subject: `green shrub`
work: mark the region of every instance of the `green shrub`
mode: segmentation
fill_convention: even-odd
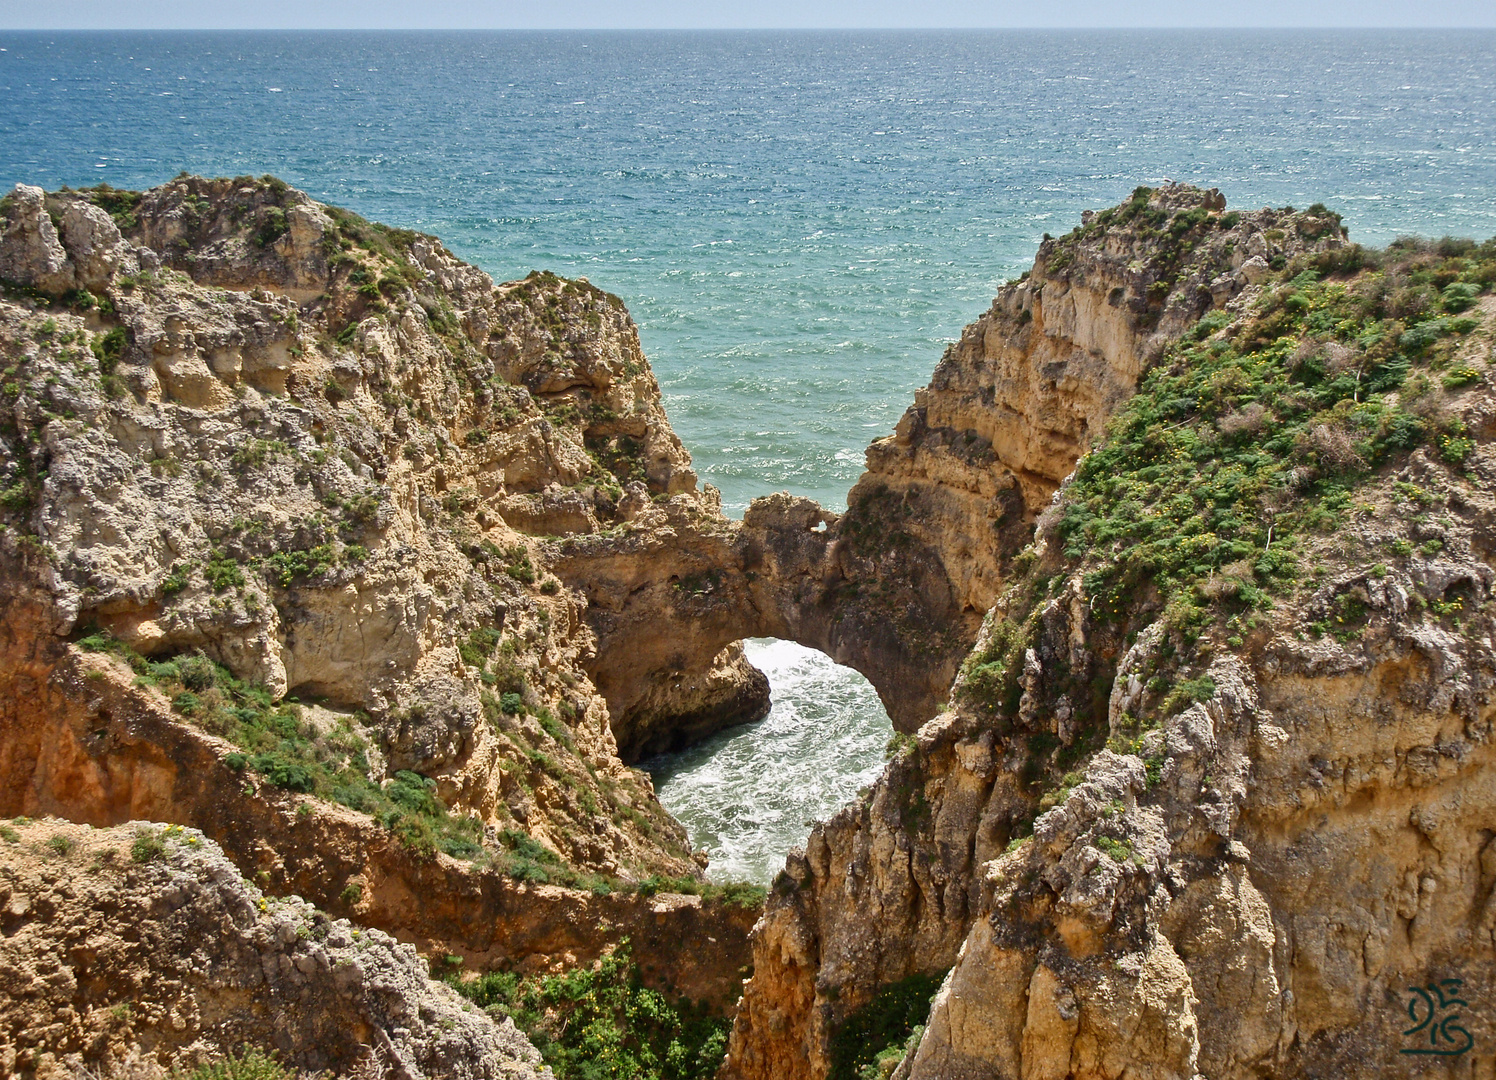
[[[279,207],[270,207],[265,210],[259,226],[254,236],[254,241],[258,247],[263,248],[269,247],[288,232],[289,228],[285,211]]]
[[[1478,285],[1468,282],[1452,282],[1443,289],[1441,295],[1441,304],[1444,310],[1451,314],[1456,314],[1467,310],[1475,304],[1481,291]]]
[[[504,570],[507,575],[523,584],[533,584],[536,579],[536,573],[528,552],[522,544],[517,544],[502,550],[501,554],[505,561]]]
[[[126,330],[121,327],[115,327],[101,336],[95,337],[89,346],[98,360],[101,375],[109,376],[114,374],[123,355],[127,342]]]
[[[1215,694],[1216,685],[1210,675],[1202,675],[1197,677],[1183,680],[1176,684],[1163,700],[1162,709],[1165,714],[1172,714],[1191,704],[1207,701]]]
[[[332,730],[323,732],[303,721],[297,704],[276,701],[264,687],[243,681],[198,653],[157,660],[145,659],[108,634],[96,633],[79,640],[78,645],[88,651],[109,652],[128,661],[142,683],[158,686],[172,700],[173,706],[200,727],[235,744],[236,750],[224,756],[224,764],[235,772],[250,768],[279,789],[317,796],[372,815],[419,855],[428,856],[440,851],[458,858],[474,858],[482,853],[482,824],[475,818],[452,815],[435,792],[435,781],[411,772],[398,772],[386,788],[371,778],[366,742],[350,718],[344,716]]]
[[[297,582],[315,579],[337,568],[342,561],[331,542],[304,549],[295,549],[275,552],[264,559],[262,564],[270,583],[286,589]]]
[[[593,965],[560,974],[523,978],[516,973],[496,972],[465,982],[451,978],[451,986],[493,1015],[510,1015],[538,1049],[559,1080],[706,1080],[714,1076],[725,1054],[731,1022],[687,1001],[672,1002],[655,990],[644,986],[627,941]]]
[[[906,752],[913,752],[917,747],[917,740],[910,734],[896,732],[887,742],[884,749],[884,756],[889,759],[898,758]]]
[[[964,700],[982,707],[991,714],[1011,717],[1017,714],[1022,692],[1019,682],[1024,654],[1031,637],[1031,629],[1020,619],[1010,615],[993,627],[983,651],[971,655],[965,663],[966,675],[962,690]]]
[[[171,596],[184,590],[189,582],[189,575],[185,566],[179,562],[172,566],[170,571],[162,581],[162,591],[164,596]]]
[[[1130,862],[1139,863],[1141,859],[1129,844],[1111,837],[1102,836],[1097,838],[1094,843],[1096,847],[1115,861],[1121,863]]]
[[[551,713],[549,709],[542,707],[535,712],[536,718],[542,729],[554,740],[569,749],[574,749],[574,742],[571,730]]]
[[[1093,616],[1132,627],[1160,607],[1172,613],[1170,624],[1190,642],[1215,618],[1270,604],[1270,594],[1298,587],[1296,550],[1303,535],[1342,528],[1354,488],[1395,456],[1432,443],[1444,460],[1459,465],[1473,452],[1473,442],[1459,425],[1438,426],[1408,408],[1428,387],[1427,365],[1449,355],[1450,338],[1468,332],[1467,321],[1437,313],[1434,293],[1419,283],[1446,273],[1470,286],[1437,294],[1456,304],[1479,292],[1467,259],[1441,263],[1421,247],[1395,248],[1385,254],[1366,254],[1353,281],[1327,279],[1307,260],[1286,268],[1230,338],[1220,337],[1220,317],[1205,319],[1142,378],[1138,392],[1113,420],[1099,446],[1082,460],[1066,495],[1057,532],[1067,558],[1087,563],[1084,586]],[[985,700],[1014,695],[1013,653],[1006,649],[987,670],[973,670],[967,693]],[[1458,385],[1475,373],[1457,368],[1447,379]],[[1381,395],[1402,388],[1396,401]]]
[[[81,189],[79,193],[110,214],[119,229],[123,232],[133,229],[138,223],[135,212],[143,196],[142,192],[113,189],[109,184],[100,184],[92,188]]]
[[[827,1080],[860,1080],[867,1069],[892,1050],[902,1051],[915,1028],[925,1022],[934,996],[945,977],[941,974],[915,975],[879,989],[871,1001],[851,1013],[835,1028],[830,1041],[830,1066]]]
[[[272,1055],[253,1048],[244,1048],[237,1056],[231,1053],[221,1061],[199,1066],[190,1072],[173,1071],[171,1080],[295,1080],[295,1073],[279,1064]]]
[[[491,627],[480,627],[469,634],[466,640],[458,642],[459,653],[465,664],[472,667],[483,669],[503,636],[500,631]]]
[[[194,691],[205,691],[216,686],[218,667],[201,652],[180,657],[175,664],[177,676],[185,687]]]
[[[131,850],[132,860],[137,863],[143,863],[163,858],[166,852],[165,841],[160,831],[148,827],[137,829]]]

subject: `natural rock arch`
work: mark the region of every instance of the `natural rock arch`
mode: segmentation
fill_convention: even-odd
[[[621,754],[627,759],[685,742],[738,719],[751,719],[755,706],[732,713],[733,695],[758,696],[751,676],[731,677],[733,665],[745,667],[737,644],[747,637],[777,637],[812,648],[864,675],[876,689],[896,728],[909,733],[935,714],[979,628],[981,613],[961,603],[939,551],[878,516],[903,512],[908,503],[881,495],[862,500],[849,514],[833,515],[811,500],[780,493],[753,501],[741,523],[697,516],[684,506],[652,508],[662,520],[625,538],[575,537],[560,544],[553,567],[559,577],[588,595],[587,621],[598,639],[588,671],[608,701]],[[888,550],[861,542],[874,532],[904,536],[904,542]]]

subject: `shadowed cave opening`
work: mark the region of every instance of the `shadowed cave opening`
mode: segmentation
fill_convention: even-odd
[[[744,641],[747,659],[767,675],[771,689],[772,708],[761,721],[722,730],[682,751],[658,755],[638,763],[652,775],[662,805],[688,829],[693,846],[706,850],[711,858],[707,876],[715,881],[746,880],[768,885],[791,847],[804,842],[811,822],[828,818],[880,775],[893,726],[873,687],[862,675],[815,650],[787,640],[761,638]]]

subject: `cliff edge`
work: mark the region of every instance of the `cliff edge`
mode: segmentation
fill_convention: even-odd
[[[667,721],[697,732],[763,712],[768,686],[729,644],[640,705],[599,691],[584,596],[548,565],[548,537],[603,532],[648,511],[721,521],[716,493],[699,489],[622,301],[588,284],[541,272],[499,285],[428,237],[371,223],[265,177],[210,180],[185,175],[148,192],[15,190],[0,202],[0,816],[55,816],[104,828],[137,819],[200,827],[260,889],[304,896],[322,910],[470,965],[538,973],[585,965],[629,939],[643,979],[723,1012],[735,1002],[756,900],[750,889],[726,900],[707,886],[684,831],[659,805],[648,777],[619,756],[637,724]]]
[[[893,440],[874,446],[862,491],[896,469],[925,478],[967,443],[992,447],[985,472],[946,473],[927,501],[971,522],[973,478],[1009,475],[1036,532],[1005,561],[1000,530],[952,528],[947,560],[993,600],[944,710],[901,744],[880,782],[791,853],[754,935],[755,962],[724,1069],[727,1077],[851,1077],[863,1069],[903,1078],[1412,1076],[1487,1039],[1479,1007],[1490,987],[1492,653],[1493,318],[1496,244],[1402,242],[1381,253],[1347,245],[1328,210],[1228,215],[1211,192],[1141,192],[1041,250],[1033,272],[961,338]],[[1143,234],[1160,245],[1216,219],[1238,231],[1220,253],[1237,271],[1192,281],[1183,297],[1146,309],[1141,301],[1167,294],[1092,267]],[[1047,356],[1086,339],[1085,385],[1015,411],[1015,387],[1063,387]],[[1156,267],[1137,265],[1133,280],[1178,281]],[[1076,297],[1078,274],[1099,287]]]

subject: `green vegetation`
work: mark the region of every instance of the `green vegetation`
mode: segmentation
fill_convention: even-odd
[[[162,591],[165,596],[171,596],[184,590],[188,585],[190,578],[186,567],[181,563],[175,563],[162,582]]]
[[[1143,379],[1139,392],[1109,427],[1106,441],[1080,463],[1056,531],[1067,556],[1094,567],[1083,581],[1093,614],[1103,621],[1129,621],[1162,607],[1170,626],[1193,640],[1216,612],[1270,608],[1272,593],[1289,591],[1299,582],[1297,554],[1305,535],[1335,531],[1350,507],[1350,493],[1384,463],[1423,444],[1457,465],[1473,448],[1461,421],[1440,409],[1422,372],[1446,369],[1473,320],[1452,320],[1439,312],[1450,283],[1479,291],[1496,278],[1496,241],[1460,257],[1409,242],[1379,255],[1352,248],[1301,259],[1262,298],[1248,321],[1226,337],[1226,313],[1211,313]],[[1349,262],[1360,272],[1348,277],[1340,269]]]
[[[584,445],[595,464],[594,477],[616,498],[622,495],[622,484],[638,481],[648,486],[649,481],[642,443],[628,435],[591,436],[584,434]]]
[[[316,578],[338,567],[343,561],[332,543],[323,543],[304,549],[293,549],[274,552],[262,560],[262,564],[271,583],[286,589],[296,582]]]
[[[199,1066],[190,1072],[173,1071],[171,1080],[293,1080],[297,1074],[278,1063],[273,1056],[254,1048],[244,1048],[237,1056],[231,1052],[221,1061]]]
[[[165,844],[161,831],[146,826],[137,830],[131,849],[132,860],[137,863],[145,863],[164,857],[166,851]]]
[[[325,252],[330,255],[340,251],[348,252],[356,247],[394,263],[402,277],[414,283],[424,279],[420,271],[410,263],[406,254],[411,244],[425,235],[411,230],[398,229],[372,222],[349,210],[328,205],[324,209],[334,222],[334,227],[325,233],[323,241]]]
[[[273,206],[265,209],[258,227],[252,239],[259,248],[268,248],[289,231],[286,213],[281,207]]]
[[[1012,718],[1017,714],[1022,693],[1018,679],[1022,669],[1022,660],[1032,629],[1020,619],[1009,618],[998,621],[993,627],[983,650],[972,654],[966,662],[966,680],[962,688],[966,700],[983,705],[990,714],[996,717]]]
[[[466,640],[460,640],[458,646],[460,655],[465,664],[482,670],[502,638],[502,632],[492,627],[481,627],[471,632]],[[510,713],[516,710],[505,709]]]
[[[505,573],[512,578],[524,584],[533,584],[536,578],[534,568],[528,553],[519,544],[505,554],[509,560],[504,567]]]
[[[1189,704],[1207,701],[1215,694],[1216,686],[1210,675],[1202,675],[1194,678],[1185,679],[1176,684],[1163,699],[1162,710],[1167,716],[1177,712]]]
[[[724,1055],[731,1022],[687,1001],[672,1004],[661,994],[644,986],[626,941],[590,968],[578,968],[564,974],[525,978],[513,973],[490,973],[469,981],[449,980],[458,991],[495,1016],[511,1016],[534,1043],[560,1080],[706,1080],[714,1075]]]
[[[242,473],[252,469],[262,468],[276,459],[293,457],[291,448],[281,441],[252,438],[235,450],[230,458],[231,464]]]
[[[886,759],[898,758],[907,753],[913,753],[917,751],[918,742],[911,734],[896,732],[886,743],[884,753]]]
[[[1195,248],[1213,231],[1232,229],[1240,220],[1240,214],[1211,211],[1199,206],[1175,211],[1152,201],[1154,189],[1138,186],[1125,204],[1096,213],[1090,222],[1054,242],[1046,261],[1046,273],[1059,275],[1073,263],[1079,243],[1104,231],[1129,230],[1140,240],[1151,244],[1152,250],[1147,263],[1155,276],[1145,296],[1146,306],[1138,315],[1138,323],[1145,328],[1156,324],[1166,300],[1185,269]],[[1317,203],[1298,227],[1308,239],[1340,232],[1340,217]]]
[[[98,361],[101,375],[106,378],[114,376],[127,343],[127,337],[125,329],[121,327],[116,327],[103,334],[94,338],[90,344],[91,349]]]
[[[113,189],[110,185],[102,183],[94,187],[81,189],[79,193],[110,214],[116,225],[123,232],[127,232],[138,224],[135,212],[143,198],[143,192]]]
[[[506,874],[514,879],[542,884],[547,883],[581,886],[592,882],[584,882],[555,852],[536,841],[526,833],[513,829],[501,831],[500,840],[506,851],[499,863]],[[603,893],[611,889],[599,888]]]
[[[934,996],[943,981],[945,972],[936,974],[916,975],[881,988],[868,1003],[850,1013],[835,1030],[831,1039],[829,1080],[880,1080],[892,1072],[910,1044],[919,1038]]]
[[[93,634],[77,642],[85,650],[110,653],[125,659],[136,672],[138,683],[157,687],[171,700],[173,708],[198,726],[235,744],[239,750],[226,756],[224,763],[234,770],[250,769],[281,789],[313,795],[369,814],[417,853],[425,857],[439,851],[462,859],[482,855],[481,826],[476,818],[450,815],[435,791],[435,780],[404,770],[383,786],[371,779],[366,742],[351,717],[344,716],[326,730],[306,721],[299,704],[275,700],[264,688],[239,679],[201,654],[188,654],[166,659],[145,659],[108,634]]]
[[[211,552],[204,568],[205,577],[216,593],[232,588],[236,589],[244,587],[245,579],[241,566],[221,549],[215,549]]]
[[[1133,863],[1137,865],[1142,865],[1142,857],[1125,841],[1105,836],[1100,836],[1094,841],[1095,847],[1118,863]]]
[[[640,895],[649,896],[664,892],[701,896],[705,900],[750,910],[761,907],[766,900],[767,891],[764,887],[747,882],[731,882],[719,884],[692,878],[673,878],[653,875],[637,884],[634,888]]]
[[[1118,745],[1130,748],[1165,717],[1214,695],[1215,686],[1199,667],[1209,654],[1199,639],[1240,649],[1269,625],[1268,611],[1318,581],[1300,567],[1354,516],[1375,508],[1357,491],[1422,447],[1457,469],[1474,450],[1474,440],[1443,396],[1486,379],[1485,366],[1465,345],[1477,322],[1465,314],[1496,282],[1496,242],[1400,241],[1381,253],[1352,246],[1298,258],[1266,283],[1255,306],[1235,321],[1227,311],[1210,312],[1149,371],[1094,450],[1082,459],[1060,505],[1040,517],[1038,532],[1061,557],[1041,564],[1032,549],[1017,558],[1002,617],[966,663],[960,694],[1006,736],[1018,718],[1025,652],[1038,639],[1038,611],[1077,570],[1091,616],[1108,645],[1093,650],[1104,662],[1155,621],[1166,631],[1140,671],[1148,692],[1116,733]],[[1083,685],[1062,656],[1045,658],[1041,677],[1046,700],[1070,698],[1081,735],[1068,747],[1046,732],[1026,732],[1025,784],[1051,779],[1045,805],[1062,800],[1069,785],[1058,777],[1097,747],[1105,734],[1105,669]],[[1364,631],[1371,611],[1364,590],[1353,586],[1330,600],[1327,614],[1309,630],[1350,642]],[[1437,500],[1411,484],[1397,484],[1394,493],[1424,512]],[[1455,619],[1468,601],[1448,597],[1426,604],[1434,614]],[[1397,538],[1384,548],[1400,558],[1435,549]],[[1178,227],[1160,218],[1148,227],[1189,236],[1208,221]],[[1158,216],[1141,193],[1122,214]],[[1158,783],[1162,761],[1149,763],[1149,784]]]

